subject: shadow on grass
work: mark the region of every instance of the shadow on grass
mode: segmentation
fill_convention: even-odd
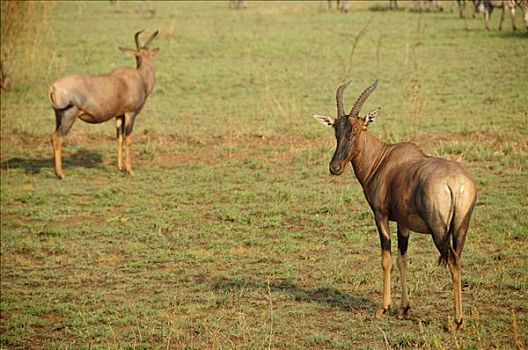
[[[377,4],[374,5],[369,7],[369,11],[376,12],[398,11],[404,11],[407,10],[403,7],[391,8],[387,5],[388,6]]]
[[[471,33],[469,32],[485,34],[495,38],[512,39],[519,39],[524,40],[528,39],[528,30],[523,29],[514,31],[512,31],[510,27],[509,30],[504,30],[500,31],[496,29],[487,30],[482,23],[482,26],[470,28],[466,27],[460,28],[453,28],[452,31],[460,33],[462,32]]]
[[[23,169],[26,174],[39,174],[42,168],[53,168],[54,166],[52,155],[48,158],[40,158],[34,159],[30,158],[28,159],[15,157],[4,161],[0,165],[2,170],[13,169]],[[102,157],[100,153],[85,149],[79,149],[77,152],[69,156],[63,156],[63,169],[74,167],[93,168],[100,167],[102,163]]]
[[[316,302],[345,311],[362,310],[375,311],[377,307],[375,303],[365,298],[344,293],[332,287],[321,287],[310,289],[304,289],[295,285],[287,281],[273,281],[269,283],[269,288],[271,292],[285,293],[291,295],[296,301],[309,302]],[[261,289],[267,291],[268,287],[268,282],[264,281],[252,280],[244,277],[232,279],[218,279],[212,283],[213,290],[218,291],[229,292],[238,289]]]
[[[528,31],[524,28],[515,30],[514,32],[510,27],[509,30],[508,30],[497,31],[499,30],[491,31],[491,36],[496,37],[506,38],[521,39],[525,40],[528,39]]]

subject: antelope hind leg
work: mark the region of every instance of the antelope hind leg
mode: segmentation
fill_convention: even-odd
[[[51,137],[51,142],[53,150],[54,162],[54,170],[56,175],[59,179],[63,179],[64,178],[64,174],[62,168],[62,156],[61,149],[62,143],[63,141],[61,136],[59,136],[57,132],[54,132]]]
[[[461,271],[459,259],[455,258],[453,259],[450,257],[448,261],[448,265],[452,278],[454,295],[455,321],[456,328],[458,329],[462,328],[463,319],[462,310],[462,301],[461,278]]]
[[[55,110],[56,126],[55,132],[51,135],[51,141],[53,150],[55,174],[61,179],[65,178],[62,168],[62,154],[61,150],[62,148],[63,138],[71,129],[75,121],[79,114],[79,109],[74,106],[64,110]]]

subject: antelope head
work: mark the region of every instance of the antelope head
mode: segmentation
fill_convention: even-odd
[[[358,142],[359,136],[375,119],[380,111],[379,107],[371,111],[364,117],[360,117],[359,113],[364,103],[377,86],[377,79],[372,84],[368,86],[358,98],[347,115],[344,109],[343,96],[344,91],[351,81],[348,81],[339,86],[336,93],[337,111],[337,119],[328,116],[316,115],[312,116],[324,126],[330,127],[334,127],[337,144],[336,149],[329,166],[330,173],[334,175],[341,175],[343,172],[347,163],[351,161],[361,150]]]
[[[139,39],[139,35],[144,31],[142,30],[134,34],[135,43],[136,45],[136,49],[134,49],[119,47],[120,50],[128,55],[136,58],[137,67],[139,68],[143,60],[142,59],[155,57],[159,52],[159,48],[150,49],[149,46],[152,41],[157,35],[160,32],[157,30],[153,33],[151,35],[147,40],[143,46],[141,45]]]

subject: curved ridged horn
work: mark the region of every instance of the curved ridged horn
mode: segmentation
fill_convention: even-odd
[[[149,48],[147,47],[149,46],[151,42],[154,38],[159,32],[157,29],[149,38],[146,42],[144,46],[145,48]]]
[[[358,116],[362,106],[369,96],[375,89],[377,86],[377,80],[374,80],[374,82],[366,88],[363,92],[358,98],[354,104],[351,110],[349,115],[352,116]]]
[[[141,46],[139,40],[139,35],[145,30],[142,30],[140,31],[136,33],[135,33],[134,37],[136,45],[136,49],[138,49],[139,50]]]
[[[338,118],[343,116],[346,115],[344,108],[343,95],[343,93],[346,88],[351,82],[353,80],[349,80],[338,87],[336,94],[337,112],[337,116]]]

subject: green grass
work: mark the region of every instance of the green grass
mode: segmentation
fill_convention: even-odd
[[[300,349],[457,349],[521,349],[528,344],[526,296],[528,292],[528,118],[527,32],[511,32],[507,18],[504,32],[485,31],[482,18],[459,20],[453,3],[442,14],[383,10],[386,3],[352,3],[349,14],[328,11],[318,2],[269,3],[251,2],[246,10],[230,10],[227,3],[155,3],[156,16],[152,19],[139,3],[121,3],[121,13],[115,14],[108,2],[66,2],[53,5],[47,22],[52,33],[43,52],[54,52],[35,64],[50,65],[34,80],[13,80],[12,90],[1,95],[1,254],[0,347],[7,349],[49,348]],[[363,109],[383,108],[371,131],[386,142],[414,141],[430,154],[462,161],[476,177],[479,195],[463,257],[465,329],[455,334],[448,327],[454,309],[449,271],[436,265],[438,254],[429,236],[411,235],[408,279],[413,303],[412,319],[400,320],[395,313],[401,297],[397,266],[393,266],[393,309],[383,320],[373,318],[383,292],[378,236],[361,188],[349,169],[342,177],[329,177],[327,168],[334,148],[334,135],[311,119],[312,113],[335,115],[335,89],[343,80],[354,79],[344,96],[348,106],[375,77],[380,84]],[[47,85],[63,74],[104,72],[134,62],[120,53],[118,46],[133,46],[133,32],[161,30],[153,45],[162,49],[157,61],[157,85],[136,122],[133,147],[135,176],[125,176],[117,171],[113,122],[94,126],[77,121],[64,146],[64,182],[54,178],[49,141],[55,119],[46,97]],[[497,27],[499,14],[492,17],[492,29]]]

